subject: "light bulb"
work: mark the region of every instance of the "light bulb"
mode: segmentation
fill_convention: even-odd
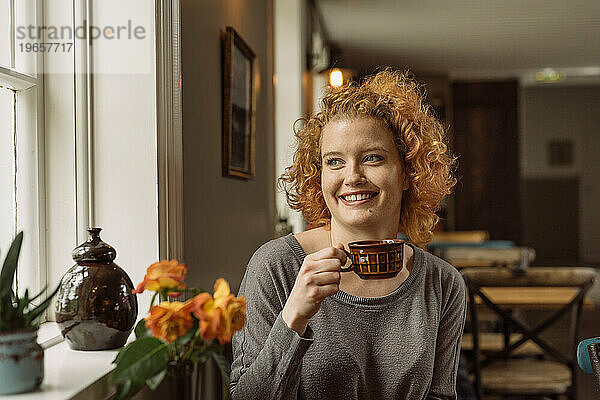
[[[333,87],[338,87],[342,85],[343,83],[343,76],[342,72],[338,69],[333,69],[330,73],[329,82],[330,80],[330,85]]]

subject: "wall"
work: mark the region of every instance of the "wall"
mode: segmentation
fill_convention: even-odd
[[[600,86],[565,86],[560,85],[528,86],[522,88],[521,99],[521,152],[522,178],[525,180],[579,177],[579,236],[579,255],[583,262],[600,263],[600,229],[600,212],[598,208],[600,201],[600,186],[597,181],[600,174],[600,164],[597,159],[600,152],[600,91]],[[548,162],[548,140],[564,138],[572,140],[574,145],[574,162],[572,166],[551,166]],[[556,212],[562,212],[561,198],[540,199],[540,201],[550,202],[556,206]]]
[[[242,1],[182,0],[181,5],[183,112],[184,211],[184,259],[189,268],[189,285],[199,285],[209,290],[218,277],[225,277],[230,283],[233,290],[237,290],[250,256],[263,243],[273,237],[275,221],[274,186],[273,83],[273,39],[272,4],[270,0]],[[256,158],[254,179],[246,181],[221,176],[222,112],[221,34],[227,26],[232,26],[257,55],[256,76],[258,89],[256,113]]]
[[[275,161],[275,173],[278,178],[293,161],[293,150],[296,143],[293,127],[294,122],[305,114],[303,99],[305,95],[303,81],[306,64],[306,56],[305,52],[306,34],[304,27],[306,23],[306,9],[305,0],[275,0],[274,11],[275,52],[275,71],[276,75],[275,94],[275,144],[276,148]],[[292,210],[287,205],[284,192],[276,191],[276,198],[277,210],[282,217],[286,217],[293,228],[294,233],[304,230],[304,220],[300,213]]]

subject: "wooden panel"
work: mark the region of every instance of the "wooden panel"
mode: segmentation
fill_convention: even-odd
[[[520,242],[519,159],[518,116],[518,85],[515,80],[497,82],[458,82],[453,84],[454,124],[454,150],[459,157],[458,174],[459,181],[456,188],[455,201],[456,230],[488,230],[492,239]]]

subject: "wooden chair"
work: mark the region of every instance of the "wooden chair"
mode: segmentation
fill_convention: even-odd
[[[596,273],[593,269],[586,268],[552,267],[535,267],[519,273],[503,268],[469,268],[461,271],[468,289],[472,338],[474,378],[476,390],[480,399],[485,395],[516,396],[520,398],[534,398],[544,396],[558,398],[558,395],[564,395],[573,400],[577,399],[576,366],[575,350],[578,337],[578,326],[585,295],[593,283]],[[520,288],[573,288],[573,296],[571,300],[567,300],[536,326],[530,327],[518,320],[506,306],[496,304],[486,292],[486,288]],[[481,347],[482,334],[478,322],[478,308],[476,298],[498,315],[506,328],[503,350],[483,354]],[[553,325],[564,315],[570,315],[569,342],[570,355],[566,356],[553,345],[540,337],[541,333]],[[543,350],[543,357],[519,357],[516,351],[528,342],[534,343]],[[512,341],[510,335],[516,333],[521,334],[520,340]],[[511,308],[517,308],[518,302],[511,302]]]
[[[476,267],[505,267],[512,268],[524,264],[525,268],[535,260],[536,254],[535,249],[524,247],[491,248],[455,247],[450,247],[448,248],[443,248],[436,254],[457,268]]]
[[[501,352],[505,347],[505,337],[504,333],[496,332],[479,332],[479,350],[481,353],[494,352]],[[537,356],[543,354],[543,350],[535,343],[529,340],[516,349],[515,349],[513,354],[520,357],[529,356]],[[470,333],[464,333],[463,335],[461,349],[466,352],[473,351],[473,335]],[[514,333],[509,335],[509,344],[515,343],[522,338],[522,335]]]

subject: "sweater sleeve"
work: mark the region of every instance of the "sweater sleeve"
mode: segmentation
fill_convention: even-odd
[[[250,260],[240,287],[240,295],[246,296],[246,323],[243,329],[235,334],[232,341],[233,357],[230,391],[233,399],[262,399],[296,399],[299,385],[302,359],[312,342],[312,331],[309,326],[303,338],[286,325],[280,316],[292,283],[289,278],[275,270],[281,260],[269,260],[271,255],[259,250]]]
[[[460,356],[461,342],[466,316],[466,288],[462,277],[458,271],[454,270],[443,286],[448,289],[446,298],[443,306],[437,335],[435,351],[435,358],[432,382],[427,400],[457,400],[456,387],[456,380]]]

